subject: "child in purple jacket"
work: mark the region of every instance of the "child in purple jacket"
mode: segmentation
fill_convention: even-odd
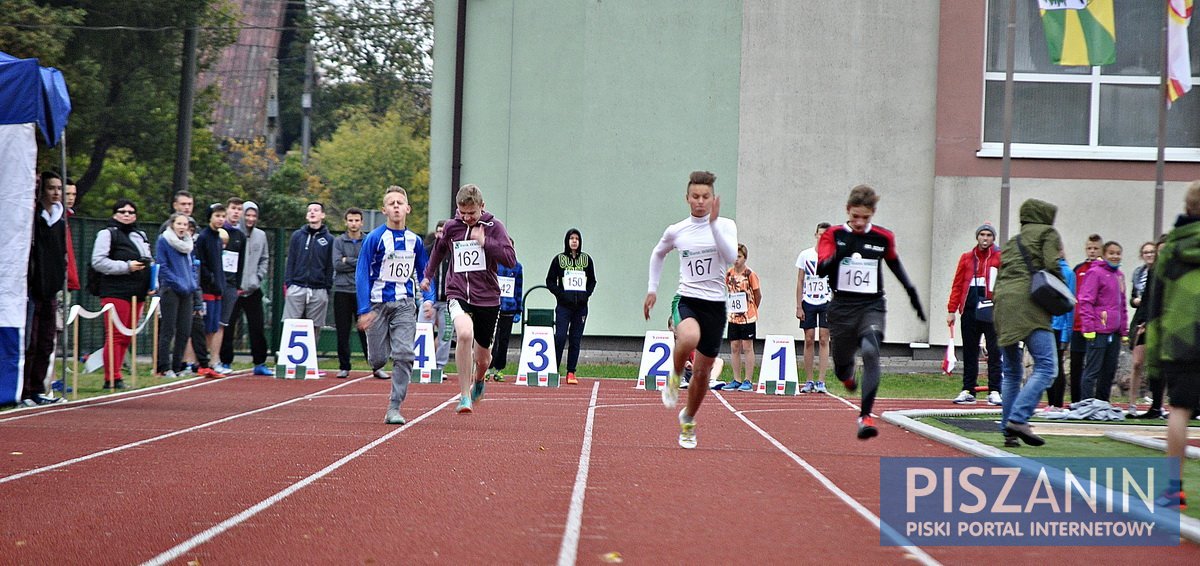
[[[1120,244],[1111,240],[1103,245],[1101,258],[1094,261],[1084,277],[1079,291],[1077,308],[1080,314],[1081,328],[1087,345],[1081,386],[1083,397],[1109,401],[1112,383],[1115,376],[1122,339],[1128,332],[1127,304],[1123,273],[1119,269],[1122,252]]]

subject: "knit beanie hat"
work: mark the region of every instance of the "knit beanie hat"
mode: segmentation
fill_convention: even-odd
[[[989,222],[986,221],[976,229],[975,234],[976,238],[982,231],[987,231],[991,233],[993,237],[997,237],[997,232],[994,226]]]

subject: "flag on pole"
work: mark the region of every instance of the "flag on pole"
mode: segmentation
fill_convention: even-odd
[[[1187,30],[1193,10],[1193,0],[1169,0],[1168,36],[1168,80],[1167,89],[1168,103],[1173,102],[1191,89],[1191,71]]]
[[[1048,49],[1052,63],[1065,66],[1075,65],[1082,66],[1107,65],[1115,62],[1115,28],[1113,8],[1113,0],[1038,0]]]

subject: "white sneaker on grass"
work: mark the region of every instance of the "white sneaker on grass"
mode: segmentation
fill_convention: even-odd
[[[987,401],[989,405],[998,406],[1002,406],[1002,399],[999,391],[990,391],[987,397]]]

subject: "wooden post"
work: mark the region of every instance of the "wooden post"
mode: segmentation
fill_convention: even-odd
[[[152,330],[152,370],[157,371],[159,360],[158,362],[159,338],[159,312],[156,310],[153,321]],[[166,360],[170,365],[170,359]],[[173,369],[173,367],[169,367],[169,369]]]
[[[113,378],[111,385],[114,389],[116,385],[116,372],[113,368],[114,358],[113,350],[114,343],[113,332],[115,329],[111,317],[115,310],[113,308],[105,318],[107,340],[105,348],[105,374],[106,372],[105,380],[110,374]]]
[[[136,295],[131,298],[130,324],[131,334],[131,354],[130,359],[132,387],[136,389],[137,385],[137,372],[136,368],[137,362],[137,333],[136,329],[138,325],[138,312],[137,308],[138,304]]]
[[[79,374],[79,320],[77,319],[72,330],[72,344],[73,348],[72,365],[72,400],[77,400],[78,396],[79,388],[78,384]]]

